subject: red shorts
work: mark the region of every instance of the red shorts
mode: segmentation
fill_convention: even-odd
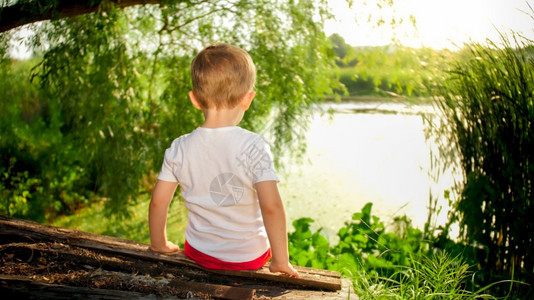
[[[205,254],[197,250],[192,247],[185,241],[184,250],[185,254],[199,265],[206,268],[210,269],[223,270],[255,270],[260,268],[264,266],[266,262],[270,261],[271,255],[271,250],[269,249],[261,256],[251,261],[245,262],[226,262]]]

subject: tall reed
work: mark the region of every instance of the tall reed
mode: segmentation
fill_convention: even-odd
[[[457,153],[464,180],[459,186],[460,195],[454,205],[449,222],[460,222],[460,239],[475,250],[473,254],[481,270],[477,274],[489,283],[501,279],[517,279],[527,282],[534,282],[534,223],[530,220],[534,213],[534,103],[534,42],[515,35],[509,36],[501,35],[502,43],[488,41],[486,45],[472,44],[461,50],[462,57],[454,66],[448,79],[441,86],[437,103],[445,118],[439,131],[448,138],[449,154]],[[532,287],[521,285],[522,291],[515,290],[515,294],[534,296]],[[510,294],[509,287],[495,291],[499,294]]]

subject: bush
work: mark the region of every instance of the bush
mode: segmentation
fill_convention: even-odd
[[[354,214],[351,221],[347,222],[338,232],[339,241],[337,245],[331,246],[326,238],[321,233],[321,229],[312,232],[309,225],[314,221],[308,217],[293,221],[294,232],[289,233],[289,250],[292,264],[339,271],[344,275],[353,279],[355,293],[362,299],[432,299],[495,298],[483,293],[488,286],[475,291],[467,289],[476,285],[471,279],[473,268],[460,256],[454,256],[432,247],[432,241],[422,238],[430,235],[412,227],[409,220],[405,217],[398,218],[393,221],[405,229],[400,232],[387,232],[386,228],[379,218],[371,214],[372,203],[367,203],[360,212]]]
[[[0,213],[16,217],[44,220],[46,215],[50,216],[79,206],[86,203],[91,194],[86,177],[82,176],[79,168],[75,164],[80,160],[76,156],[76,152],[69,146],[70,140],[60,131],[60,123],[52,108],[42,100],[42,95],[39,91],[37,83],[30,82],[30,67],[35,61],[14,62],[0,64],[0,93],[3,99],[0,106]]]
[[[388,276],[393,274],[398,266],[409,266],[409,255],[424,253],[428,248],[428,243],[423,240],[423,233],[418,229],[411,227],[407,218],[399,218],[394,221],[404,224],[405,232],[399,235],[386,231],[385,225],[375,216],[371,215],[372,203],[367,203],[361,212],[353,214],[351,222],[345,222],[345,226],[338,230],[339,243],[334,246],[330,246],[329,241],[321,234],[321,230],[314,232],[309,228],[314,219],[306,218],[298,219],[293,222],[295,231],[289,234],[289,246],[290,256],[295,260],[291,261],[298,265],[319,268],[323,268],[340,271],[346,274],[353,274],[362,269],[368,272],[377,273],[382,276]]]

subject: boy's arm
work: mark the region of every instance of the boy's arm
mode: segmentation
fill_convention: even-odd
[[[271,247],[272,255],[272,260],[269,268],[271,272],[282,272],[294,277],[299,277],[298,273],[289,262],[288,243],[287,237],[286,218],[285,210],[278,190],[276,181],[262,181],[255,184],[263,219]]]
[[[171,242],[167,241],[166,228],[168,208],[178,184],[175,182],[169,182],[158,180],[153,191],[152,197],[149,208],[149,227],[151,242],[151,250],[165,253],[178,251],[180,248]]]

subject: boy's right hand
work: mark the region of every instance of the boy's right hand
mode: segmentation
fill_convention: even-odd
[[[170,253],[175,252],[180,250],[179,246],[178,246],[173,243],[169,241],[167,241],[165,245],[154,247],[156,246],[151,246],[150,249],[155,252],[164,253]]]
[[[300,278],[299,274],[289,262],[280,264],[278,264],[272,260],[269,267],[270,272],[274,273],[279,272],[284,273],[292,277],[299,278]]]

